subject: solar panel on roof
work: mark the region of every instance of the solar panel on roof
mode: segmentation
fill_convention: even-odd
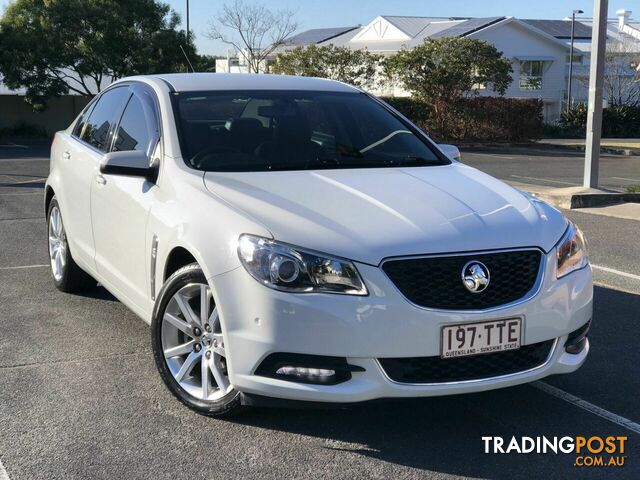
[[[506,17],[488,17],[486,18],[480,18],[470,19],[445,30],[436,33],[432,35],[432,38],[454,37],[466,35],[504,19]]]
[[[336,27],[334,28],[325,28],[308,30],[287,39],[285,43],[291,45],[303,45],[320,43],[321,42],[352,30],[358,27]]]
[[[549,20],[530,19],[522,21],[544,32],[557,38],[570,38],[571,34],[571,22],[564,20]],[[577,21],[575,23],[575,27],[574,38],[591,38],[591,28]]]

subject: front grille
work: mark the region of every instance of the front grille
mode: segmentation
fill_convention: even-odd
[[[540,251],[531,249],[490,253],[390,260],[383,263],[382,268],[397,287],[411,302],[420,306],[439,309],[465,310],[490,308],[510,303],[519,300],[532,290],[536,283],[541,262],[542,255]],[[472,260],[482,262],[490,271],[490,281],[485,290],[479,293],[472,293],[464,286],[461,277],[463,267]]]
[[[554,341],[550,340],[544,342],[523,346],[519,349],[464,357],[457,357],[444,359],[437,357],[389,358],[379,359],[380,364],[389,378],[394,381],[402,383],[437,383],[483,379],[525,371],[543,365],[548,357]]]

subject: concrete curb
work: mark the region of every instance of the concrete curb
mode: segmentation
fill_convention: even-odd
[[[561,208],[575,209],[601,207],[624,203],[640,203],[640,194],[636,193],[578,193],[569,195],[556,197],[556,201],[563,204]],[[552,198],[553,195],[546,195]]]
[[[636,148],[612,147],[602,147],[601,145],[600,152],[605,153],[617,155],[632,156],[640,156],[640,149]],[[577,151],[582,152],[586,149],[584,145],[561,145],[546,143],[537,143],[536,145],[541,147],[555,149],[565,149]]]
[[[585,189],[582,187],[575,187],[559,188],[542,186],[517,182],[507,182],[518,189],[529,192],[544,201],[560,208],[567,209],[594,208],[621,204],[624,203],[640,203],[640,193],[626,193],[595,189]]]

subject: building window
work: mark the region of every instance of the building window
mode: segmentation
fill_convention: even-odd
[[[525,90],[537,90],[542,89],[543,77],[543,61],[537,60],[532,61],[522,61],[520,64],[520,77],[519,81],[520,89]]]
[[[573,64],[582,64],[583,62],[583,56],[581,55],[573,55]],[[570,56],[568,55],[566,55],[566,63],[568,64],[570,61]]]

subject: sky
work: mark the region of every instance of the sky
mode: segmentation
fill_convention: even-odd
[[[299,25],[298,32],[313,28],[349,26],[368,23],[379,15],[441,16],[446,17],[513,16],[520,18],[536,18],[561,19],[571,15],[572,10],[579,9],[584,11],[584,17],[592,17],[594,0],[403,0],[261,0],[262,4],[272,10],[290,9],[296,12],[296,19]],[[199,53],[224,55],[228,46],[206,38],[210,23],[226,0],[190,0],[190,24]],[[609,17],[615,17],[615,11],[622,8],[633,11],[635,19],[640,19],[640,0],[609,0]],[[186,0],[164,0],[177,12],[184,18]],[[0,0],[0,7],[6,6],[10,0]],[[251,4],[254,0],[243,0]]]

